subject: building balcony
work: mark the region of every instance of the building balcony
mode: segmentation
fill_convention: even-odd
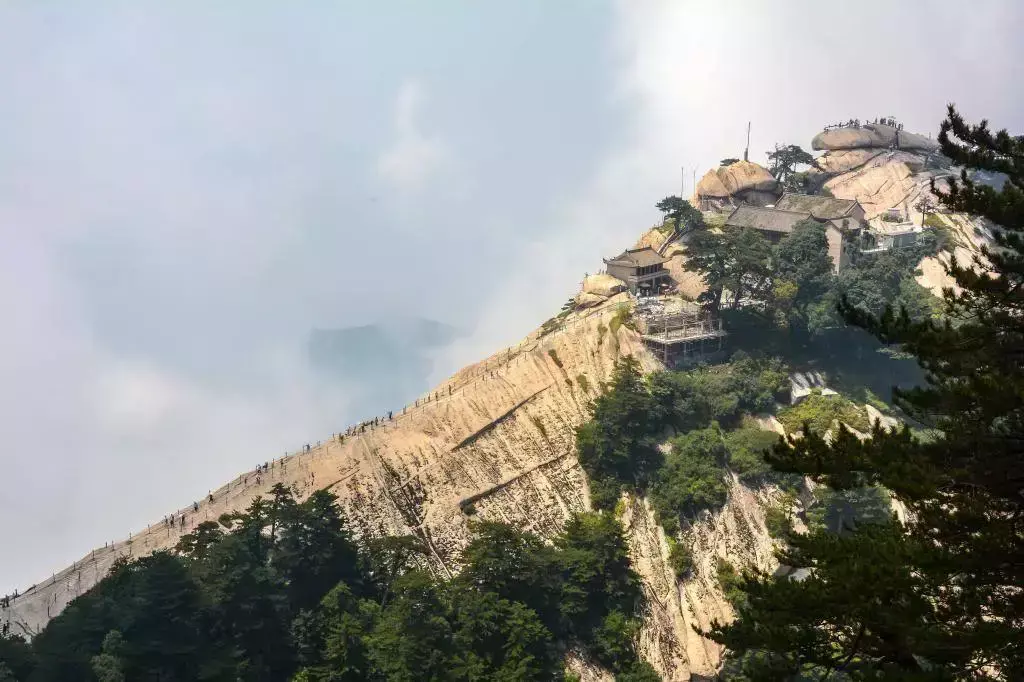
[[[626,282],[631,285],[637,285],[641,283],[648,283],[662,278],[666,278],[670,275],[667,270],[662,269],[653,272],[640,275],[629,275]]]

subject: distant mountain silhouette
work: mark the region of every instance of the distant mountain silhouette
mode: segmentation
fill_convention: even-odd
[[[342,385],[357,392],[364,404],[361,414],[370,415],[397,408],[428,388],[428,380],[432,367],[431,351],[449,344],[461,334],[456,328],[437,321],[419,318],[407,318],[338,329],[313,329],[308,339],[308,359],[313,370],[325,381]]]

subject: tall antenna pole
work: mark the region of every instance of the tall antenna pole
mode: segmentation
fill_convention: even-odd
[[[748,127],[746,145],[744,152],[744,161],[749,161],[749,143],[751,126],[751,122],[748,120]]]
[[[681,165],[681,185],[680,198],[683,199],[685,198],[685,167]]]

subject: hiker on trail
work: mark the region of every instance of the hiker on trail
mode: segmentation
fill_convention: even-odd
[[[388,419],[391,420],[393,419],[393,415],[392,411],[389,411],[388,414]]]
[[[184,528],[185,526],[185,517],[183,514],[180,518],[180,524],[181,528]]]
[[[450,397],[452,393],[452,389],[450,385],[448,387],[448,393]]]
[[[198,512],[199,508],[198,503],[196,502],[194,502],[193,507],[194,512]]]
[[[214,497],[213,499],[212,491],[208,496],[208,501],[209,503],[213,503]]]

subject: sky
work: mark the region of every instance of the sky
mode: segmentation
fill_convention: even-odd
[[[969,119],[987,117],[997,126],[1024,131],[1024,100],[1021,96],[1024,6],[1014,0],[975,0],[967,13],[948,1],[884,0],[826,3],[809,0],[559,0],[393,2],[149,2],[7,0],[0,4],[0,542],[0,594],[35,582],[106,541],[121,539],[254,465],[384,410],[379,393],[309,362],[311,333],[367,325],[400,330],[422,317],[459,331],[423,350],[427,362],[396,362],[387,383],[394,409],[462,366],[518,340],[557,310],[601,260],[630,244],[658,215],[653,203],[726,157],[742,155],[747,122],[752,121],[751,160],[760,161],[775,142],[804,145],[827,122],[892,114],[913,131],[936,133],[947,102],[955,101]]]

